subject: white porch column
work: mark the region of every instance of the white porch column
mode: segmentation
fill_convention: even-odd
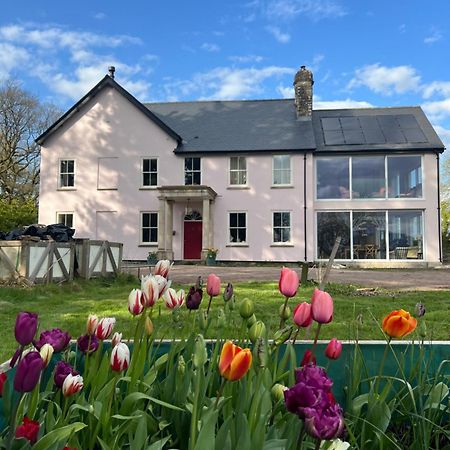
[[[165,259],[166,245],[165,230],[166,201],[163,197],[159,199],[158,223],[158,259]]]
[[[173,260],[173,255],[174,257],[173,250],[173,201],[166,201],[165,233],[166,237],[166,259]]]
[[[210,199],[203,199],[203,209],[202,214],[203,218],[202,229],[202,258],[205,259],[207,254],[208,248],[210,248]]]

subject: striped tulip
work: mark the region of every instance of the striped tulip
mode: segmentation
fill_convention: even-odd
[[[133,315],[138,315],[142,313],[144,309],[144,303],[145,301],[144,296],[141,290],[137,289],[133,289],[130,293],[128,299],[128,308],[129,312]]]
[[[115,332],[111,340],[111,347],[113,348],[121,342],[122,337],[122,333],[116,332]]]
[[[90,335],[94,335],[96,331],[98,324],[98,319],[97,315],[90,314],[88,317],[86,327],[86,334]]]
[[[99,322],[96,331],[96,335],[98,339],[103,340],[108,339],[111,334],[116,321],[116,319],[114,318],[102,318]]]
[[[174,288],[169,288],[165,294],[164,294],[163,298],[166,305],[169,309],[176,309],[180,308],[183,304],[185,299],[185,295],[184,290],[179,290],[177,293]]]
[[[113,371],[120,372],[127,369],[129,365],[130,359],[130,353],[129,349],[127,345],[123,343],[119,343],[113,348],[110,361],[111,367]]]
[[[46,343],[41,347],[39,352],[44,364],[44,368],[47,367],[53,355],[54,351],[54,349],[50,344]]]
[[[159,275],[167,279],[168,277],[169,271],[172,265],[169,260],[159,260],[155,266],[154,271],[154,275]]]
[[[83,386],[83,377],[80,375],[76,375],[68,374],[63,383],[62,388],[62,392],[65,397],[68,397],[73,395],[82,390]]]
[[[157,280],[153,276],[149,275],[142,278],[141,283],[141,290],[143,294],[145,302],[145,307],[153,307],[159,297],[159,288]]]
[[[223,346],[219,362],[219,370],[221,375],[226,379],[230,381],[235,381],[241,379],[247,372],[251,366],[252,362],[252,355],[250,349],[247,348],[243,349],[241,347],[234,345],[231,341],[227,341]]]
[[[161,298],[170,287],[172,282],[171,280],[167,280],[166,278],[161,275],[155,275],[154,278],[158,284],[158,288],[159,298]]]

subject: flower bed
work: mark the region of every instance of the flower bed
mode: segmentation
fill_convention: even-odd
[[[282,269],[279,288],[286,301],[280,303],[280,329],[272,336],[268,336],[264,324],[255,317],[252,301],[246,298],[236,306],[232,285],[225,288],[223,316],[211,317],[209,306],[221,292],[220,279],[211,274],[206,285],[208,305],[202,306],[203,288],[199,282],[187,294],[170,288],[168,262],[158,262],[152,276],[144,277],[140,288],[130,292],[127,306],[133,318],[134,342],[122,342],[120,333],[114,333],[115,319],[89,316],[85,334],[70,348],[67,334],[57,329],[44,332],[36,341],[37,315],[22,312],[17,319],[15,333],[19,346],[12,362],[17,365],[6,377],[0,375],[1,403],[5,426],[0,438],[0,448],[46,448],[108,449],[118,448],[147,449],[274,449],[317,448],[347,448],[346,441],[355,448],[442,448],[448,437],[448,346],[425,345],[422,340],[413,345],[393,343],[392,339],[419,334],[423,327],[423,310],[417,309],[417,319],[401,309],[388,314],[381,326],[386,335],[385,344],[343,344],[334,338],[328,343],[319,343],[320,330],[333,318],[333,300],[324,290],[315,290],[310,303],[304,302],[290,312],[290,305],[299,285],[297,274],[289,269]],[[160,298],[173,312],[173,327],[178,325],[180,308],[189,307],[193,332],[187,340],[166,343],[154,340],[152,312]],[[204,341],[211,323],[238,314],[242,317],[242,326],[236,333],[236,342]],[[296,341],[302,328],[315,328],[315,342]],[[23,349],[32,345],[31,352],[24,354]]]

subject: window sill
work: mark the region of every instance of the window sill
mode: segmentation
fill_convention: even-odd
[[[227,247],[248,247],[250,246],[246,243],[230,243],[225,246]]]
[[[271,189],[277,189],[294,188],[294,185],[293,184],[289,184],[283,185],[279,184],[281,185],[271,185]]]
[[[269,246],[272,247],[294,247],[294,244],[290,243],[273,243]]]
[[[234,190],[246,190],[250,189],[250,186],[246,185],[231,185],[227,186],[227,189]]]
[[[75,187],[59,187],[58,186],[57,191],[74,191],[78,189]]]
[[[138,244],[138,247],[158,247],[158,243],[140,243],[142,244]]]
[[[116,188],[97,188],[98,191],[116,191],[118,190],[117,186]]]
[[[142,186],[138,188],[140,189],[138,190],[155,190],[160,186]]]

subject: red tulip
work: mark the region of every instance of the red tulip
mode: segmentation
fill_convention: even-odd
[[[214,274],[209,274],[207,280],[207,293],[212,297],[219,295],[220,291],[220,287],[221,281],[219,277]]]
[[[115,332],[111,340],[111,347],[113,348],[118,344],[121,342],[122,337],[122,333],[116,332]]]
[[[251,366],[252,360],[252,355],[250,349],[247,348],[243,349],[241,347],[234,345],[231,341],[227,341],[223,346],[219,362],[219,371],[224,378],[230,381],[235,381],[241,379],[247,372]]]
[[[340,356],[342,352],[342,343],[335,338],[332,338],[328,344],[325,350],[325,355],[330,359],[338,359]]]
[[[281,294],[288,298],[293,297],[296,295],[299,285],[299,279],[296,271],[290,269],[285,267],[283,267],[280,274],[279,285],[279,290]]]
[[[16,438],[24,438],[29,441],[33,445],[37,441],[38,433],[39,433],[40,425],[38,421],[34,421],[29,419],[29,418],[24,416],[23,423],[16,428],[15,435]]]
[[[310,349],[307,349],[305,352],[301,362],[300,366],[303,367],[310,364],[312,365],[316,365],[316,359],[314,355]]]
[[[315,321],[321,324],[325,324],[331,322],[333,317],[333,301],[331,296],[326,292],[320,290],[316,288],[313,293],[311,300],[311,306],[312,316]]]
[[[112,370],[118,372],[126,370],[129,365],[130,359],[130,353],[129,349],[127,345],[123,343],[119,343],[112,350],[110,362]]]
[[[115,318],[102,318],[99,322],[96,331],[96,335],[98,339],[103,340],[108,339],[112,333],[113,328],[115,324],[116,320]]]
[[[62,391],[64,396],[67,397],[73,395],[78,392],[83,388],[83,377],[80,375],[76,375],[68,374],[65,379],[62,386]]]
[[[7,377],[6,373],[0,373],[0,398],[2,395],[3,391],[3,387],[6,382],[7,378]]]
[[[297,305],[294,310],[293,316],[293,320],[295,324],[299,327],[307,327],[311,325],[313,319],[311,312],[311,306],[308,302],[304,302]]]
[[[142,313],[144,309],[145,298],[141,290],[137,289],[133,289],[130,293],[128,299],[128,308],[129,312],[133,315],[138,315]]]

